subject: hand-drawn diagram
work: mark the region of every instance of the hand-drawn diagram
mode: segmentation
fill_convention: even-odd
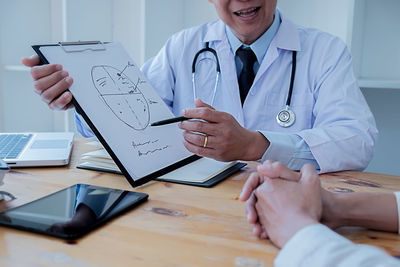
[[[114,67],[105,65],[93,66],[91,72],[92,80],[95,87],[106,104],[112,111],[116,117],[130,127],[136,130],[144,130],[149,124],[150,118],[149,103],[141,91],[139,86],[147,82],[137,77],[134,83],[124,72],[127,68],[135,66],[129,62],[122,71],[121,71]]]

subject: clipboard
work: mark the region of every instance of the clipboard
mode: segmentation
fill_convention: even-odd
[[[136,134],[142,136],[140,130],[150,131],[150,136],[155,133],[149,128],[137,129],[119,117],[116,111],[108,112],[108,108],[118,102],[114,97],[130,97],[140,91],[142,95],[136,97],[137,102],[150,99],[150,103],[156,106],[155,111],[148,116],[156,114],[152,122],[172,117],[172,113],[155,91],[151,87],[144,76],[120,44],[111,42],[91,41],[61,42],[57,44],[33,45],[32,47],[43,63],[62,63],[75,79],[74,83],[69,90],[73,96],[72,101],[76,110],[83,118],[131,185],[136,187],[201,158],[181,148],[176,139],[176,126],[172,125],[162,128],[168,138],[156,134],[157,138],[144,141],[132,142],[132,146],[147,145],[159,144],[158,142],[161,138],[164,145],[138,152],[139,156],[132,159],[149,156],[153,161],[138,160],[141,164],[137,164],[132,168],[129,157],[129,151],[120,143],[126,141],[124,137]],[[105,76],[114,82],[114,86],[122,92],[118,86],[123,87],[122,83],[116,86],[118,80],[122,77],[123,82],[128,82],[126,86],[132,89],[133,93],[126,91],[122,94],[102,94],[103,102],[97,99],[96,90],[91,90],[95,93],[88,93],[98,105],[89,102],[88,97],[81,96],[87,91],[79,90],[75,87],[89,88],[86,78],[76,79],[76,76],[85,75],[88,70],[84,68],[91,68],[92,80],[98,92],[103,92],[94,76],[95,71],[104,69]],[[136,113],[132,111],[138,108],[128,103],[129,107],[136,117],[136,121],[141,125],[145,123],[139,123],[144,116],[140,111]],[[111,123],[121,136],[118,141],[111,133],[112,129],[108,129],[104,121]],[[143,110],[153,111],[147,100],[147,106],[143,104]],[[105,118],[103,122],[95,111],[96,107]],[[158,157],[156,152],[167,156],[159,157],[160,162],[153,159]],[[146,88],[147,96],[139,86],[150,86]],[[133,78],[129,75],[136,75],[137,83],[132,82]],[[130,127],[135,130],[130,133],[124,132]],[[225,176],[221,174],[218,180],[228,177],[230,173]],[[122,99],[118,104],[125,106],[126,98],[124,103]],[[83,68],[78,71],[74,72],[76,68]],[[124,111],[130,109],[120,107]],[[112,101],[106,102],[106,97]],[[164,112],[161,116],[159,110]],[[137,174],[139,168],[142,172]],[[94,69],[99,66],[103,68]],[[175,158],[172,162],[170,158]],[[150,93],[154,91],[155,95]],[[179,141],[183,147],[181,140]]]

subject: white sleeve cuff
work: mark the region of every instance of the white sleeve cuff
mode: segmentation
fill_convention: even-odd
[[[328,243],[333,241],[340,242],[344,244],[351,244],[351,242],[334,232],[330,229],[324,225],[320,224],[313,224],[302,229],[295,234],[285,245],[280,252],[275,260],[275,266],[280,267],[303,266],[306,260],[310,260],[315,252],[318,248],[322,247]]]
[[[287,243],[280,252],[275,260],[275,266],[280,267],[284,267],[333,266],[350,266],[354,267],[391,266],[399,266],[399,261],[392,257],[382,250],[372,246],[354,244],[325,226],[320,224],[316,224],[305,227],[295,234]]]
[[[287,166],[289,162],[292,158],[296,148],[295,146],[295,142],[293,142],[293,138],[291,135],[274,132],[264,131],[258,131],[262,134],[267,138],[270,143],[270,145],[262,157],[262,162],[269,159],[282,162]]]
[[[318,164],[306,142],[297,134],[293,134],[281,133],[266,131],[258,131],[262,134],[270,141],[270,145],[264,154],[261,160],[263,161],[268,160],[280,161],[291,169],[294,170],[300,170],[304,164],[313,164],[318,171],[320,169]]]

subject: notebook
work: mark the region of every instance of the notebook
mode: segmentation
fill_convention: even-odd
[[[0,133],[0,159],[2,159],[11,167],[22,167],[45,166],[61,166],[69,163],[73,141],[74,134],[70,132],[44,132],[36,133],[31,132],[27,133]]]
[[[211,187],[228,177],[246,165],[246,163],[240,162],[221,162],[208,158],[203,157],[170,172],[160,176],[155,180],[205,187]],[[122,173],[111,157],[98,141],[92,141],[86,144],[93,146],[96,150],[84,153],[81,157],[80,162],[77,166],[77,168],[121,174]]]

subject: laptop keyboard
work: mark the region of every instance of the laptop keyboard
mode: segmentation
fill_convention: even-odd
[[[0,137],[0,159],[16,159],[32,137],[33,137],[33,134],[1,134]]]

